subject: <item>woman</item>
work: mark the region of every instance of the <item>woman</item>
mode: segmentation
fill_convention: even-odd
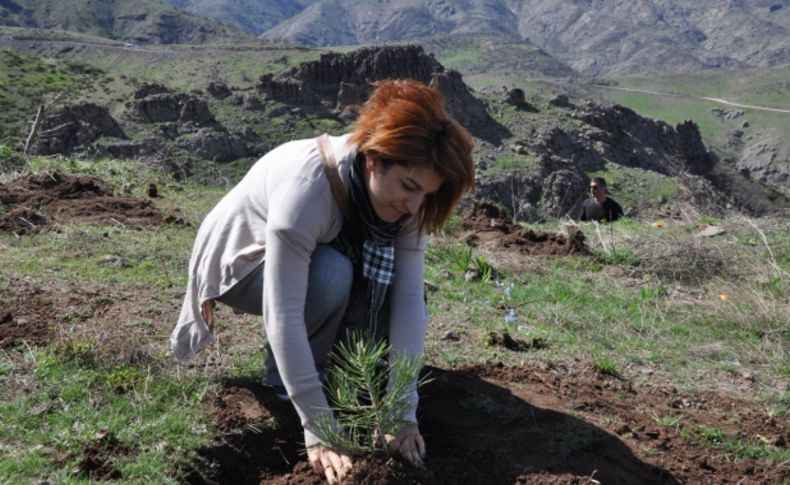
[[[290,399],[302,421],[310,464],[331,482],[342,480],[352,464],[345,452],[324,446],[315,426],[316,418],[329,410],[320,379],[335,341],[346,325],[364,324],[379,335],[387,335],[394,355],[417,356],[423,353],[427,316],[424,300],[423,273],[426,234],[442,228],[463,193],[473,188],[472,139],[465,129],[447,115],[438,89],[410,80],[380,82],[362,108],[354,131],[350,135],[323,138],[326,146],[313,139],[295,141],[279,146],[261,158],[207,216],[199,229],[191,258],[188,288],[178,324],[170,339],[175,356],[183,363],[212,341],[214,299],[247,313],[262,315],[268,342],[266,369],[268,383],[285,399]],[[417,394],[415,382],[410,392],[411,407],[404,426],[391,445],[412,463],[420,463],[426,450],[416,422]]]

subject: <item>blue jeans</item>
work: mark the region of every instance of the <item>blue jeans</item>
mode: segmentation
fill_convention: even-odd
[[[351,261],[344,255],[335,249],[325,244],[319,244],[312,254],[309,270],[304,320],[306,324],[309,342],[317,368],[320,373],[328,365],[329,357],[348,305],[353,279],[353,270]],[[217,300],[241,312],[262,316],[262,303],[264,280],[264,263],[222,295]],[[271,385],[283,385],[271,349],[267,343],[266,350],[265,371],[267,383]]]

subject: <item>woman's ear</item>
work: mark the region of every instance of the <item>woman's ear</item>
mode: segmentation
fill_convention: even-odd
[[[366,154],[365,157],[365,164],[366,172],[370,174],[370,173],[374,173],[378,165],[378,160],[375,154]]]

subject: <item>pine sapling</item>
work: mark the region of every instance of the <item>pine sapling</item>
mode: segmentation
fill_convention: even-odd
[[[389,344],[385,340],[376,341],[369,333],[355,332],[350,334],[348,340],[339,344],[332,356],[332,362],[325,386],[329,403],[334,415],[327,414],[320,417],[316,424],[318,432],[323,436],[327,445],[342,449],[353,455],[388,453],[387,436],[396,436],[404,422],[404,418],[409,408],[409,395],[414,386],[419,387],[427,382],[426,378],[418,379],[422,364],[422,358],[393,357]]]

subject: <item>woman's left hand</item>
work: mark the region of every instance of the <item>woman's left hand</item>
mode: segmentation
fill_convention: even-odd
[[[397,436],[387,435],[386,437],[389,449],[391,453],[399,453],[411,463],[417,466],[422,466],[425,455],[425,444],[420,432],[417,424],[412,423],[408,423],[403,425]]]

